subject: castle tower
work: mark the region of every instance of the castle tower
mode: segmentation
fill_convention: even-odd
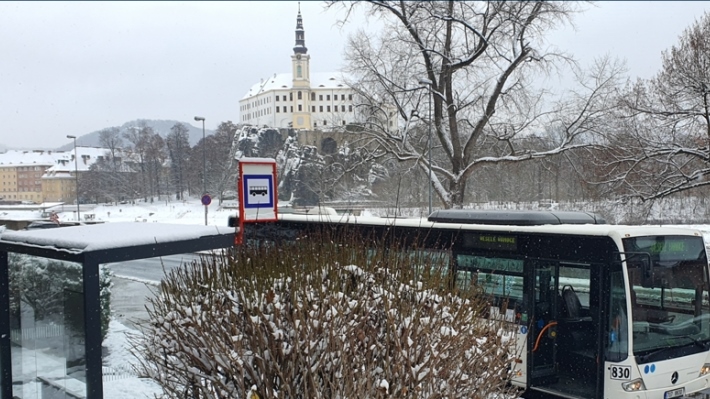
[[[307,48],[305,44],[305,36],[299,2],[299,6],[295,34],[295,44],[291,58],[292,60],[292,72],[293,80],[292,86],[293,120],[292,125],[294,129],[312,129],[310,107],[310,57],[307,53]]]

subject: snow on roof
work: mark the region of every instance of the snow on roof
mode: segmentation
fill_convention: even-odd
[[[291,73],[276,74],[264,81],[254,84],[245,95],[242,99],[245,99],[274,90],[287,90],[292,88],[293,80]],[[344,83],[344,75],[339,72],[323,72],[319,73],[310,73],[310,89],[349,89],[348,85]]]
[[[57,160],[65,156],[66,152],[46,150],[9,150],[3,153],[0,153],[0,167],[36,166],[50,166],[55,164]]]
[[[83,147],[77,146],[76,150],[79,162],[77,163],[74,162],[74,150],[65,152],[54,162],[53,166],[47,169],[43,178],[57,177],[56,173],[73,173],[77,169],[80,171],[88,171],[91,166],[101,157],[105,157],[106,153],[110,151],[108,148],[90,147]]]
[[[77,253],[159,243],[166,243],[234,233],[234,227],[188,225],[156,223],[117,222],[91,225],[87,225],[38,230],[13,231],[9,230],[4,231],[0,237],[0,242],[29,245],[52,248]]]

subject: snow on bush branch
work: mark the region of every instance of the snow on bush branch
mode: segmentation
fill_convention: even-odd
[[[161,385],[167,397],[212,398],[233,398],[256,394],[263,398],[376,398],[380,397],[445,398],[485,398],[504,392],[509,373],[511,336],[495,322],[482,322],[479,316],[487,303],[480,294],[449,292],[438,272],[439,279],[417,280],[411,256],[397,251],[366,250],[359,246],[337,246],[325,240],[319,243],[303,243],[299,246],[242,248],[234,255],[203,259],[169,275],[161,285],[160,293],[149,306],[150,324],[136,343],[146,360],[142,365],[143,372]]]

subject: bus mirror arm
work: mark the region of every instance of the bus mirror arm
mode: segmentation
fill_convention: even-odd
[[[645,253],[645,254],[640,255],[646,258],[642,260],[642,273],[643,271],[642,287],[653,288],[654,283],[653,263],[649,254]]]
[[[629,269],[636,268],[641,268],[641,285],[646,288],[654,288],[654,280],[653,263],[650,254],[646,252],[624,252],[625,260]]]

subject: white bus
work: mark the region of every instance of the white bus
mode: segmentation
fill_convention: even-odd
[[[688,397],[709,397],[705,391],[710,387],[710,307],[708,301],[708,259],[703,238],[699,231],[679,228],[609,225],[598,215],[582,212],[533,212],[442,210],[433,213],[428,219],[400,219],[323,215],[279,215],[279,222],[246,225],[245,239],[287,240],[322,229],[354,229],[364,236],[391,237],[399,241],[415,242],[420,250],[444,251],[449,258],[453,277],[458,286],[476,285],[490,295],[491,313],[504,316],[517,330],[517,357],[511,365],[513,373],[512,383],[532,394],[542,394],[546,397],[600,399],[666,399]]]

